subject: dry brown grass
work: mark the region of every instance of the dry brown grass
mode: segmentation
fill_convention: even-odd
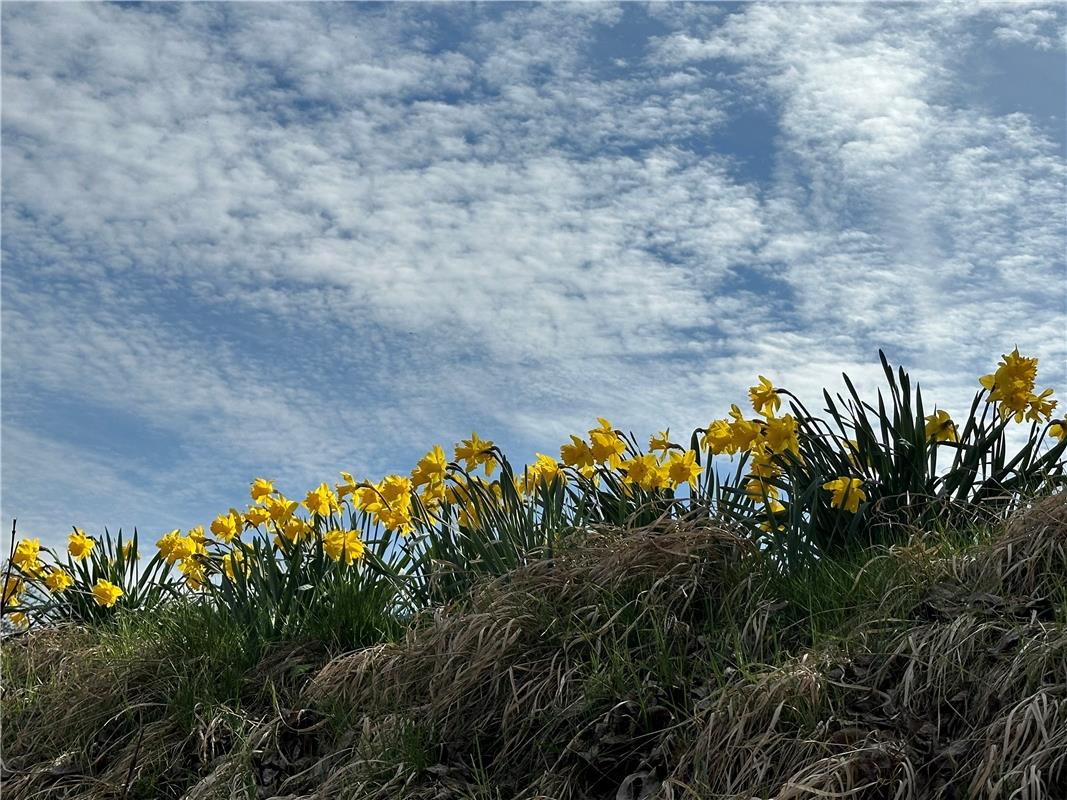
[[[257,718],[204,720],[196,740],[182,743],[210,766],[184,796],[194,800],[235,797],[324,798],[520,798],[648,800],[846,798],[1060,800],[1067,797],[1067,499],[1061,493],[1020,513],[992,539],[949,553],[923,538],[879,554],[854,578],[857,587],[877,573],[894,578],[881,597],[858,603],[840,634],[809,643],[795,623],[782,623],[789,609],[758,550],[730,531],[695,519],[628,531],[594,531],[565,551],[480,587],[464,605],[426,614],[402,641],[335,657],[312,675],[292,708],[278,708]],[[112,798],[119,774],[148,753],[175,753],[174,732],[146,729],[136,755],[128,741],[107,774]],[[68,794],[51,795],[23,776],[5,786],[5,797],[90,797],[96,790],[84,779]],[[279,656],[255,675],[274,675],[288,659]],[[56,649],[43,638],[36,658],[52,658]]]

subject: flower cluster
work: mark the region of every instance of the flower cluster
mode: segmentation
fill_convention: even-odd
[[[835,415],[842,435],[819,433],[819,425],[788,392],[761,375],[748,392],[753,415],[732,404],[727,415],[692,433],[689,448],[673,441],[669,429],[652,434],[644,451],[604,417],[583,436],[575,434],[559,447],[559,457],[537,452],[533,462],[516,471],[493,442],[474,433],[454,445],[451,460],[442,445],[433,445],[408,474],[389,474],[378,480],[358,480],[345,471],[337,483],[320,482],[299,500],[287,498],[269,478],[256,477],[249,486],[250,502],[243,511],[232,507],[204,526],[173,530],[159,537],[153,562],[192,593],[250,579],[257,561],[249,555],[265,551],[281,563],[314,551],[331,570],[362,570],[372,529],[399,537],[398,547],[414,533],[431,539],[446,530],[492,537],[494,512],[521,511],[513,517],[534,519],[552,494],[573,508],[593,506],[610,496],[625,510],[659,502],[661,511],[686,500],[710,506],[711,487],[719,480],[712,459],[738,457],[736,485],[730,487],[756,526],[769,534],[784,529],[787,508],[805,488],[794,483],[802,468],[812,475],[811,488],[823,513],[860,518],[871,498],[883,490],[872,462],[879,457],[871,433]],[[3,577],[2,612],[15,623],[28,621],[23,599],[30,591],[46,598],[81,598],[99,610],[137,603],[129,594],[137,581],[124,583],[138,557],[132,540],[115,549],[77,528],[68,536],[65,565],[36,538],[23,538],[14,545]],[[1067,441],[1067,418],[1053,419],[1052,389],[1036,392],[1037,358],[1022,357],[1017,350],[1003,356],[995,371],[979,380],[1001,426],[1024,421],[1048,423],[1042,434],[1060,443]],[[961,430],[947,411],[936,409],[915,426],[918,450],[925,444],[932,461],[939,449],[963,450],[974,420]],[[837,461],[820,461],[828,447],[837,454]],[[783,414],[783,396],[794,399]]]

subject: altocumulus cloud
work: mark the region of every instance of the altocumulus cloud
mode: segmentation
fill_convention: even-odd
[[[867,386],[877,381],[876,348],[905,363],[950,410],[959,410],[1000,352],[1016,345],[1042,359],[1044,381],[1067,393],[1063,112],[1063,7],[812,5],[251,5],[9,5],[3,7],[3,509],[26,532],[56,542],[70,524],[158,530],[195,524],[244,499],[248,479],[273,476],[293,495],[344,468],[365,476],[405,468],[431,443],[449,444],[475,427],[519,457],[551,449],[600,413],[641,434],[666,425],[684,431],[722,413],[759,371],[813,399],[844,370]]]

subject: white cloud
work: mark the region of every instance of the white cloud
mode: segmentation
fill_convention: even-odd
[[[238,499],[254,469],[309,484],[340,468],[405,468],[393,455],[478,430],[545,450],[601,412],[638,431],[703,424],[737,400],[758,371],[818,401],[817,389],[845,370],[864,386],[878,382],[877,347],[917,369],[931,388],[964,388],[1016,343],[1048,364],[1048,381],[1067,392],[1062,203],[1065,159],[1026,115],[993,116],[956,96],[959,57],[975,37],[961,9],[837,5],[652,8],[670,33],[649,43],[649,55],[599,70],[593,45],[633,7],[265,6],[195,4],[149,9],[110,5],[4,6],[4,192],[5,476],[8,502],[35,504],[64,445],[24,427],[49,393],[68,392],[77,403],[112,408],[179,441],[181,457],[161,470],[158,486]],[[758,106],[776,121],[768,178],[750,176],[726,155],[706,155],[739,110]],[[1000,16],[993,37],[1041,46],[1044,16]],[[76,499],[102,519],[122,481],[136,486],[129,469]],[[106,460],[100,452],[80,452],[76,460],[97,471]]]

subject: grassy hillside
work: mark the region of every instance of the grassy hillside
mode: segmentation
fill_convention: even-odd
[[[306,797],[323,798],[589,798],[1064,797],[1067,772],[1067,498],[1062,492],[1018,511],[1010,521],[955,530],[915,529],[903,544],[845,550],[789,572],[730,525],[701,518],[664,519],[638,528],[595,526],[571,535],[551,559],[536,560],[500,577],[484,577],[461,600],[422,612],[407,628],[374,632],[380,643],[343,652],[346,643],[313,637],[260,645],[199,604],[171,603],[148,613],[120,615],[115,624],[43,627],[6,640],[3,647],[3,797],[8,798]]]

